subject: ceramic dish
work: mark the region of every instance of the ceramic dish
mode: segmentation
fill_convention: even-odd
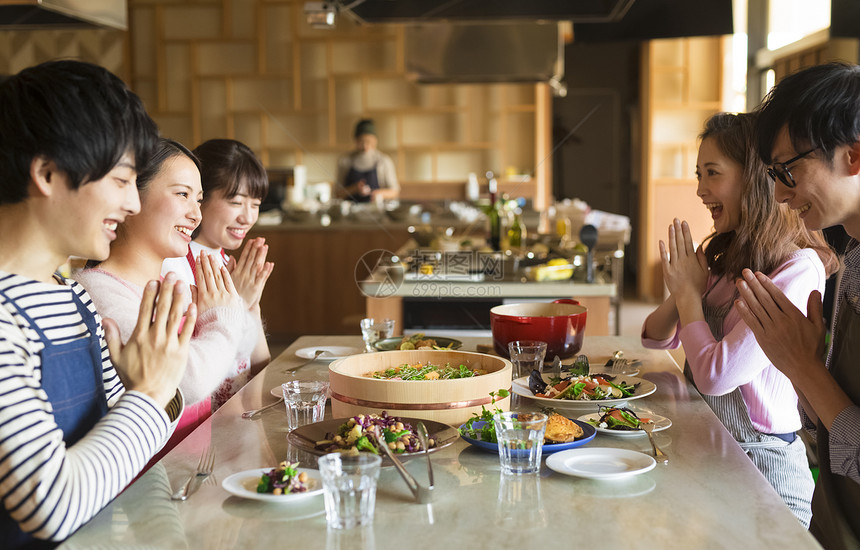
[[[561,451],[582,446],[595,438],[596,434],[595,427],[583,422],[577,420],[573,420],[583,429],[583,436],[571,442],[550,444],[544,443],[542,447],[542,454],[547,455]],[[470,444],[487,451],[491,452],[498,453],[498,444],[494,442],[490,442],[472,438],[461,433],[461,437]],[[485,421],[475,421],[472,428],[481,429],[486,423]],[[459,427],[461,428],[465,427],[465,424]]]
[[[263,473],[269,472],[272,468],[258,468],[233,474],[222,481],[222,487],[227,491],[240,498],[279,503],[290,503],[305,499],[312,496],[322,494],[323,490],[322,481],[318,470],[299,468],[298,472],[305,472],[309,478],[308,482],[309,488],[306,492],[277,495],[269,493],[259,493],[255,490]]]
[[[340,418],[315,423],[302,426],[291,431],[288,436],[288,441],[297,447],[314,455],[322,455],[327,453],[316,448],[316,442],[325,439],[327,433],[336,433],[339,427],[350,419],[348,418]],[[428,451],[433,453],[454,443],[459,437],[458,430],[449,425],[434,421],[400,416],[400,421],[414,425],[418,422],[423,422],[431,439],[436,439],[436,446]],[[406,460],[415,456],[421,456],[425,453],[421,452],[397,454],[397,457],[402,461]],[[383,465],[392,465],[393,463],[383,454]]]
[[[617,376],[616,380],[625,382],[631,385],[638,384],[633,396],[615,399],[593,400],[572,400],[543,398],[534,396],[528,386],[529,379],[527,376],[513,380],[512,391],[517,395],[531,399],[537,402],[542,406],[558,409],[573,409],[581,411],[596,411],[602,406],[623,406],[629,402],[651,395],[656,391],[656,385],[649,381],[643,379],[627,376]],[[545,382],[549,382],[549,373],[544,373],[542,376]]]
[[[298,349],[295,353],[297,356],[304,359],[313,359],[317,350],[325,350],[317,359],[317,361],[333,361],[345,357],[362,353],[362,350],[358,348],[345,346],[315,346]]]
[[[651,470],[657,465],[654,458],[642,453],[625,449],[613,448],[583,448],[563,451],[555,454],[547,458],[546,463],[549,468],[559,473],[585,478],[601,480],[610,480],[621,479],[641,474]]]
[[[404,337],[400,337],[395,337],[387,338],[377,341],[375,345],[376,349],[380,351],[390,351],[399,350]],[[438,347],[444,348],[450,346],[450,350],[459,350],[462,346],[462,342],[458,340],[449,338],[426,335],[425,338],[435,340]]]
[[[672,424],[671,420],[662,416],[641,411],[633,411],[641,418],[649,418],[653,423],[653,432],[657,432],[669,428]],[[620,430],[595,427],[597,432],[609,435],[623,437],[627,437],[646,436],[645,430]],[[602,416],[601,413],[593,413],[581,416],[577,419],[585,424],[591,421],[597,421]]]

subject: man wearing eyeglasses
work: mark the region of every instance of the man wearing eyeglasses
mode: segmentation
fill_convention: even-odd
[[[829,64],[812,67],[785,78],[771,91],[758,110],[759,152],[773,180],[776,199],[798,212],[809,230],[841,225],[852,238],[844,254],[845,267],[837,292],[831,345],[825,356],[825,330],[820,293],[813,291],[808,300],[808,318],[792,305],[765,275],[745,270],[737,284],[740,294],[738,309],[770,360],[791,380],[799,396],[805,425],[816,437],[820,471],[812,504],[813,516],[810,530],[826,549],[860,548],[860,405],[860,242],[860,65]]]

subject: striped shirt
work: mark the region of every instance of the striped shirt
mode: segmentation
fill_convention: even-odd
[[[168,438],[171,430],[170,420],[162,407],[141,392],[125,391],[110,360],[100,319],[90,298],[80,284],[68,281],[60,285],[44,283],[0,271],[0,289],[32,319],[52,342],[60,344],[88,337],[85,323],[77,311],[72,293],[76,294],[87,309],[95,315],[102,347],[102,370],[109,411],[90,432],[71,447],[66,447],[61,429],[55,423],[49,398],[42,388],[40,352],[44,347],[37,334],[12,304],[0,295],[0,497],[6,510],[24,531],[40,539],[63,540],[91,518],[124,489]]]
[[[829,432],[830,469],[833,473],[847,477],[860,484],[860,406],[855,395],[848,395],[854,402],[854,406],[846,408],[836,416]],[[847,247],[843,260],[845,265],[838,291],[833,317],[834,323],[832,332],[835,333],[836,324],[839,320],[839,311],[843,308],[851,308],[855,313],[860,314],[860,242],[852,238]],[[801,415],[808,430],[814,433],[814,427],[806,415]],[[831,368],[831,353],[834,346],[830,347],[827,359],[827,368]]]

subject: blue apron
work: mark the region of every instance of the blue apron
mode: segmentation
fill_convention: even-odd
[[[372,169],[364,172],[356,170],[355,168],[350,168],[345,180],[345,186],[348,187],[362,180],[369,186],[371,190],[375,190],[380,189],[376,165]],[[348,199],[355,202],[370,202],[370,195],[349,195]]]
[[[52,406],[54,420],[63,433],[63,440],[68,448],[89,432],[108,411],[102,371],[101,346],[94,315],[87,309],[73,290],[72,295],[78,313],[86,324],[90,336],[62,344],[55,344],[49,340],[39,326],[0,289],[0,295],[15,308],[37,334],[45,346],[40,353],[41,363],[41,384]],[[33,548],[54,547],[57,543],[36,539],[23,532],[5,509],[0,509],[0,540],[5,548]]]

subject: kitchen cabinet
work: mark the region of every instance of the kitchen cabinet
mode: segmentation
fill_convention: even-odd
[[[268,259],[276,264],[261,299],[262,316],[271,342],[289,342],[302,334],[359,334],[359,320],[365,316],[365,299],[358,287],[355,274],[357,263],[366,252],[380,249],[395,250],[408,240],[407,226],[403,224],[364,224],[349,222],[332,223],[328,228],[320,226],[318,221],[305,223],[285,223],[273,226],[257,225],[248,238],[264,237],[269,247]]]

